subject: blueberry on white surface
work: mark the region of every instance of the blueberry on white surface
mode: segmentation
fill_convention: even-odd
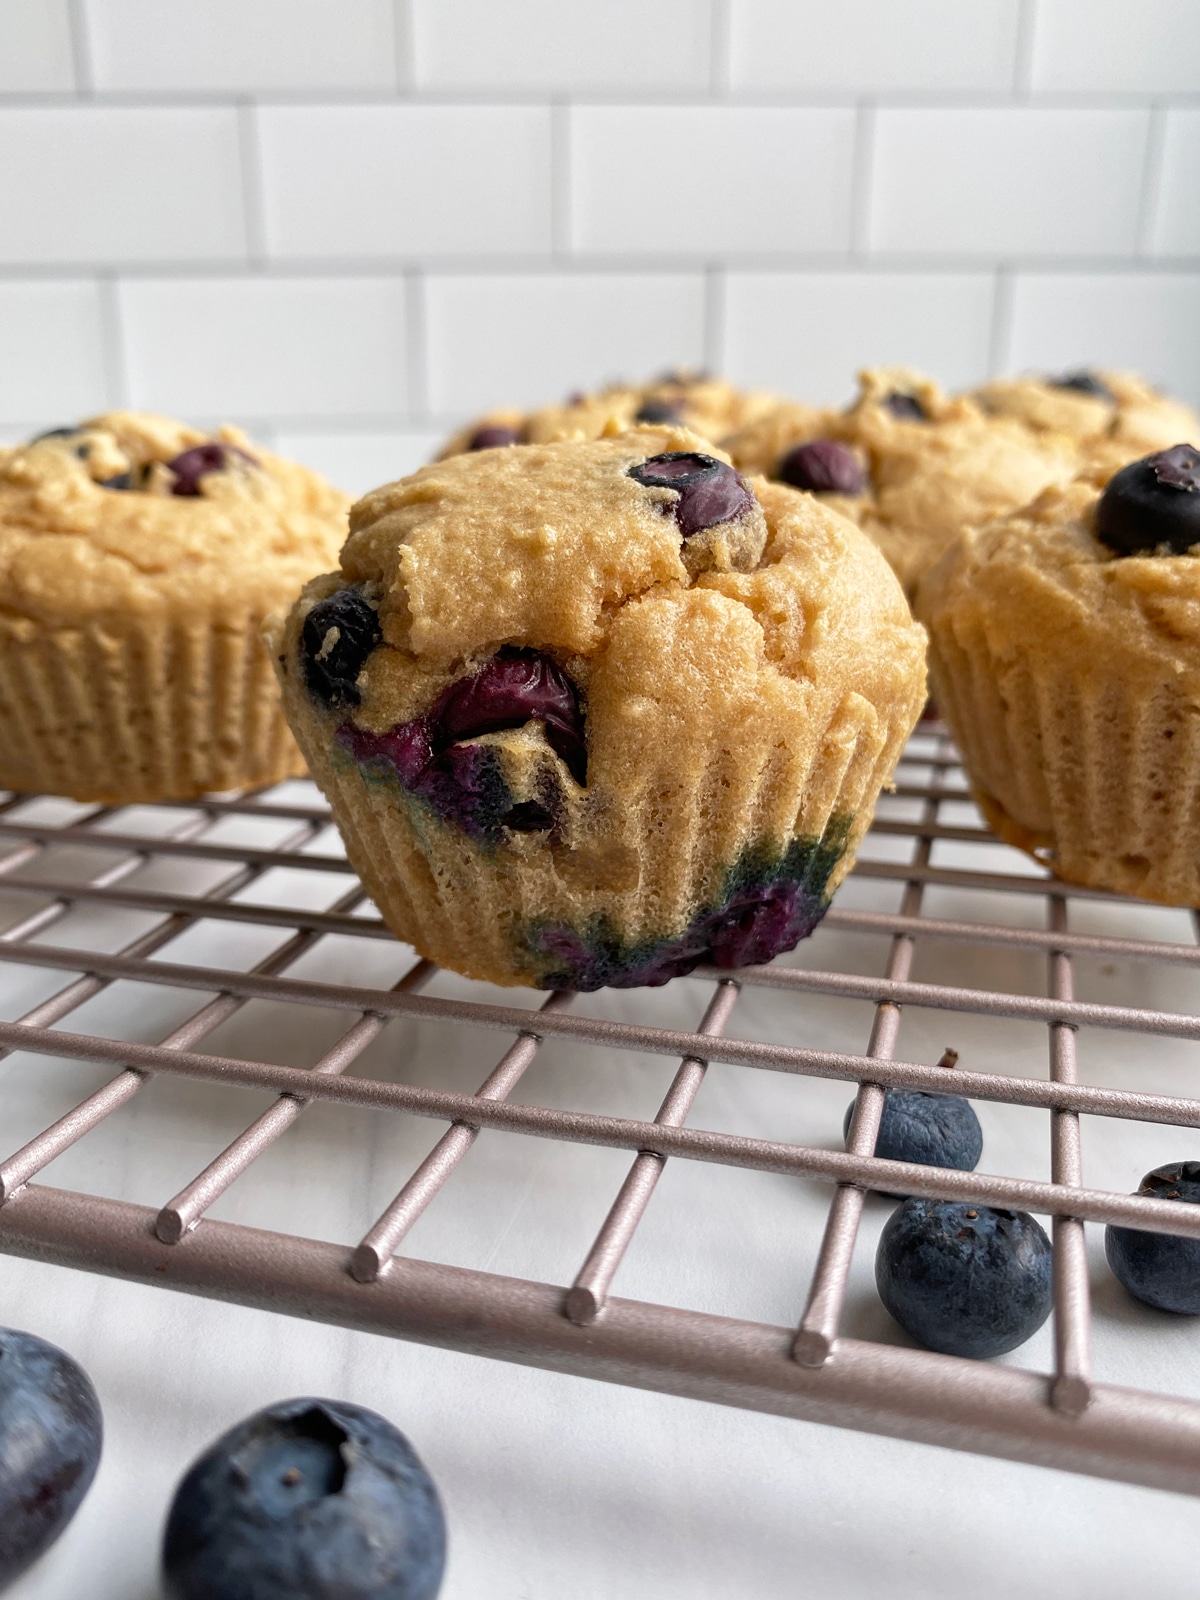
[[[1113,1273],[1133,1297],[1155,1308],[1182,1314],[1200,1314],[1200,1240],[1111,1225],[1106,1228],[1105,1243],[1106,1256]],[[1191,1203],[1200,1202],[1200,1162],[1184,1161],[1162,1166],[1145,1175],[1136,1193],[1150,1198]]]
[[[191,1467],[177,1489],[167,1521],[163,1551],[165,1587],[170,1600],[434,1600],[441,1588],[447,1535],[436,1486],[404,1436],[379,1414],[349,1403],[302,1397],[271,1406],[243,1421],[215,1442]]]
[[[1051,1242],[1037,1221],[1026,1213],[995,1209],[979,1204],[910,1198],[897,1208],[882,1231],[876,1257],[876,1284],[885,1307],[910,1336],[930,1350],[956,1356],[984,1358],[1006,1353],[1025,1342],[1046,1320],[1052,1305]]]
[[[982,1153],[982,1129],[972,1104],[960,1096],[905,1089],[887,1090],[874,1152],[880,1158],[944,1168],[974,1170]],[[947,1049],[938,1065],[951,1068],[957,1060],[957,1053]],[[845,1114],[843,1134],[848,1135],[855,1104],[851,1102]]]
[[[60,1536],[81,1503],[95,1475],[102,1448],[102,1416],[93,1383],[73,1359],[58,1348],[30,1334],[0,1328],[0,1590],[8,1586]]]

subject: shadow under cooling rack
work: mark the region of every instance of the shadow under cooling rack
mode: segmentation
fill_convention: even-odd
[[[308,786],[186,805],[109,809],[23,795],[0,802],[0,993],[18,1020],[0,1023],[0,1104],[6,1129],[32,1114],[19,1071],[42,1056],[45,1081],[89,1063],[113,1069],[32,1127],[0,1162],[0,1251],[484,1355],[712,1401],[1200,1494],[1200,1402],[1094,1381],[1086,1223],[1117,1223],[1200,1237],[1200,1210],[1084,1184],[1081,1115],[1132,1128],[1200,1129],[1200,1097],[1146,1089],[1146,1072],[1079,1081],[1076,1038],[1122,1034],[1187,1052],[1200,1035],[1188,985],[1200,958],[1189,914],[1160,912],[1152,928],[1137,903],[1064,885],[999,845],[974,819],[956,756],[941,730],[926,725],[914,739],[856,866],[817,937],[781,963],[729,973],[701,969],[708,1000],[698,1024],[680,1026],[695,979],[640,993],[615,1017],[601,996],[503,994],[447,976],[391,939],[348,870],[324,806]],[[846,1335],[848,1286],[869,1190],[963,1199],[1036,1211],[1053,1218],[1054,1312],[1051,1371],[972,1362]],[[611,1294],[669,1161],[824,1182],[829,1190],[803,1316],[789,1327]],[[625,1154],[602,1225],[577,1249],[574,1277],[558,1285],[405,1255],[403,1246],[485,1131],[552,1141],[579,1165],[583,1145]],[[433,1123],[384,1204],[367,1207],[340,1243],[218,1219],[226,1194],[316,1104]],[[122,1127],[156,1174],[132,1104],[149,1084],[214,1084],[228,1130],[223,1149],[153,1206],[38,1182],[46,1168]],[[1021,1176],[936,1170],[873,1157],[885,1090],[896,1085],[959,1093],[986,1104],[1043,1112],[1048,1173]],[[857,1087],[846,1148],[688,1124],[697,1095],[724,1067]],[[623,1064],[653,1115],[565,1107],[536,1092],[542,1047],[596,1050]],[[902,1018],[928,1012],[1007,1031],[1013,1071],[946,1070],[898,1058]],[[447,1071],[424,1083],[372,1071],[386,1031],[404,1021],[469,1054],[473,1078],[462,1088]],[[1040,973],[1024,988],[914,978],[919,959],[948,979],[966,949],[991,952],[995,975]],[[253,1060],[230,1046],[254,1006],[271,1006],[283,1060]],[[1157,975],[1151,996],[1180,996],[1173,1008],[1152,1008],[1110,982],[1122,962]],[[751,1002],[766,996],[786,1008],[788,1043],[762,1027]],[[837,1048],[844,1008],[870,1021],[865,1051]],[[1076,998],[1077,968],[1088,980],[1098,998]],[[308,1181],[338,1187],[323,1168]]]

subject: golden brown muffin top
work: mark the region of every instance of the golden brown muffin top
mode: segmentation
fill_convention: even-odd
[[[1135,374],[1106,371],[1078,371],[1057,379],[1034,376],[997,380],[975,391],[975,397],[990,415],[1015,419],[1037,432],[1061,434],[1083,443],[1104,442],[1114,460],[1123,450],[1126,460],[1200,436],[1200,419],[1189,407],[1162,394]]]
[[[983,628],[993,655],[1004,659],[1031,652],[1078,653],[1080,662],[1118,660],[1151,664],[1153,682],[1175,681],[1200,703],[1200,546],[1181,554],[1160,550],[1119,556],[1096,536],[1096,518],[1102,492],[1094,482],[1083,479],[1048,490],[1026,509],[968,533],[924,577],[915,600],[918,615],[942,628]]]
[[[348,499],[312,472],[264,451],[231,425],[207,434],[175,420],[145,413],[115,412],[93,418],[72,429],[0,451],[0,590],[6,615],[54,627],[72,627],[113,615],[210,608],[226,601],[239,615],[264,613],[334,558],[344,535]]]
[[[363,673],[358,725],[383,728],[422,709],[461,665],[507,645],[544,651],[568,664],[578,682],[588,678],[588,663],[642,620],[689,614],[699,640],[711,621],[713,655],[700,654],[688,671],[722,676],[721,641],[732,626],[770,678],[782,677],[806,694],[878,693],[884,701],[920,670],[924,642],[893,576],[860,530],[812,497],[762,479],[738,480],[737,514],[727,522],[686,537],[681,531],[680,494],[630,476],[656,457],[699,453],[724,463],[722,452],[685,430],[657,427],[597,441],[566,441],[478,452],[444,460],[367,496],[351,510],[351,535],[342,553],[342,580],[366,586],[388,650],[375,650]],[[675,670],[670,646],[658,653],[659,670]]]

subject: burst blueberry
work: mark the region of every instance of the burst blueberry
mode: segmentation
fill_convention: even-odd
[[[1129,1293],[1137,1299],[1158,1309],[1181,1314],[1200,1314],[1200,1240],[1112,1225],[1106,1228],[1105,1249],[1110,1268]],[[1149,1198],[1195,1204],[1200,1202],[1200,1162],[1188,1161],[1167,1164],[1151,1171],[1143,1179],[1136,1193]]]
[[[943,1202],[913,1197],[898,1206],[883,1229],[877,1251],[875,1269],[877,1288],[885,1307],[912,1338],[929,1349],[946,1354],[980,1359],[1002,1354],[1024,1343],[1045,1321],[1052,1306],[1051,1244],[1040,1224],[1028,1214],[960,1202]]]
[[[225,1433],[195,1462],[178,1487],[167,1521],[163,1550],[164,1575],[170,1600],[432,1600],[440,1590],[445,1561],[445,1520],[436,1487],[404,1435],[382,1417],[357,1405],[320,1399],[298,1399],[270,1406]]]
[[[77,1363],[60,1349],[30,1334],[0,1328],[0,1590],[8,1586],[60,1536],[82,1502],[96,1472],[102,1448],[102,1416],[94,1387]]]
[[[1046,379],[1050,386],[1060,389],[1076,392],[1115,404],[1115,396],[1104,382],[1089,370],[1082,369]]]
[[[252,465],[257,465],[255,458],[237,447],[218,441],[210,441],[184,451],[166,463],[173,476],[172,494],[182,497],[197,497],[202,493],[201,482],[207,476],[227,470],[236,458]]]
[[[647,399],[640,407],[635,415],[635,421],[645,424],[667,424],[679,422],[682,408],[681,402],[656,399]]]
[[[580,704],[575,686],[551,659],[533,650],[504,647],[474,674],[449,686],[439,697],[428,714],[435,749],[487,733],[522,727],[532,720],[543,724],[549,745],[561,756],[578,784],[585,784],[587,755]]]
[[[519,440],[518,430],[508,426],[487,424],[481,426],[474,431],[467,442],[467,450],[472,452],[515,445]]]
[[[1101,542],[1119,556],[1153,553],[1165,545],[1174,554],[1184,554],[1200,542],[1200,452],[1190,444],[1181,444],[1129,464],[1116,473],[1106,487],[1096,508],[1095,531]]]
[[[928,416],[922,403],[916,395],[899,391],[893,391],[882,399],[882,406],[898,419],[908,421],[928,421]]]
[[[907,1089],[893,1089],[886,1092],[874,1153],[878,1158],[951,1169],[974,1170],[982,1153],[982,1128],[970,1102],[959,1096]],[[937,1064],[951,1069],[957,1062],[957,1053],[947,1049]],[[848,1135],[855,1104],[851,1102],[844,1117],[843,1134]]]
[[[361,697],[356,685],[358,677],[369,655],[383,637],[377,610],[368,601],[361,588],[351,586],[342,589],[313,606],[303,623],[301,649],[307,687],[316,699],[331,707],[359,705]]]
[[[778,463],[776,475],[780,480],[798,489],[816,493],[831,492],[849,495],[861,495],[867,487],[866,473],[858,459],[848,447],[834,440],[819,439],[797,445],[786,453]]]
[[[663,508],[674,516],[685,539],[710,528],[745,515],[754,506],[754,499],[746,483],[732,467],[710,456],[696,452],[669,452],[651,458],[630,469],[629,476],[645,487],[667,488],[676,491],[678,497]]]

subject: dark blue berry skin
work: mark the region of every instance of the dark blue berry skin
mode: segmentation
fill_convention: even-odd
[[[1051,387],[1085,394],[1115,404],[1115,397],[1107,386],[1094,374],[1087,370],[1080,370],[1047,379]]]
[[[887,1091],[874,1153],[878,1158],[916,1163],[935,1167],[974,1170],[982,1154],[982,1130],[975,1112],[968,1100],[957,1096],[901,1089]],[[852,1101],[845,1115],[843,1133],[848,1134],[854,1106]]]
[[[6,1588],[59,1537],[75,1513],[95,1476],[102,1448],[102,1418],[97,1394],[84,1371],[66,1353],[33,1335],[0,1328],[0,1589]]]
[[[404,1436],[383,1418],[364,1408],[341,1402],[304,1398],[278,1403],[248,1418],[220,1438],[193,1464],[176,1491],[165,1529],[162,1563],[169,1600],[433,1600],[440,1590],[445,1561],[446,1527],[436,1487]]]
[[[849,495],[861,495],[867,487],[867,477],[861,463],[847,447],[834,440],[818,439],[794,447],[780,459],[775,475],[785,483],[802,490],[815,493],[834,492]]]
[[[892,415],[901,420],[923,422],[929,420],[922,404],[916,396],[897,391],[893,391],[886,396],[881,403]]]
[[[1118,556],[1152,553],[1165,545],[1173,554],[1183,554],[1200,542],[1200,451],[1188,444],[1181,444],[1126,465],[1110,479],[1096,508],[1095,527],[1097,538]]]
[[[741,476],[729,465],[707,455],[696,452],[669,452],[649,459],[630,469],[629,476],[644,486],[673,489],[677,492],[677,499],[662,508],[674,516],[685,539],[719,524],[745,515],[754,505],[754,498]]]
[[[367,658],[383,637],[377,611],[367,600],[360,588],[351,586],[338,591],[313,606],[304,621],[301,639],[301,651],[307,687],[312,695],[327,707],[343,707],[360,704],[361,696],[355,684]]]
[[[664,424],[675,423],[680,420],[682,406],[681,402],[664,400],[648,399],[641,406],[633,418],[637,422],[647,424]]]
[[[199,497],[202,492],[200,485],[203,478],[211,474],[227,470],[235,457],[252,465],[258,464],[252,456],[236,447],[219,441],[211,441],[182,452],[165,464],[174,475],[171,493],[180,497]]]
[[[1113,1273],[1132,1296],[1150,1306],[1180,1314],[1200,1314],[1200,1240],[1109,1225],[1106,1230],[1105,1243],[1106,1256]],[[1136,1192],[1150,1198],[1200,1203],[1200,1162],[1179,1162],[1160,1167],[1147,1174]]]
[[[876,1283],[885,1307],[910,1336],[930,1350],[955,1356],[986,1358],[1008,1352],[1026,1341],[1046,1320],[1052,1305],[1051,1244],[1043,1229],[1031,1216],[973,1204],[910,1198],[895,1210],[881,1234],[876,1259]]]
[[[516,429],[502,425],[483,425],[472,434],[467,444],[467,450],[471,452],[494,448],[501,448],[511,446],[519,442],[519,435]]]

